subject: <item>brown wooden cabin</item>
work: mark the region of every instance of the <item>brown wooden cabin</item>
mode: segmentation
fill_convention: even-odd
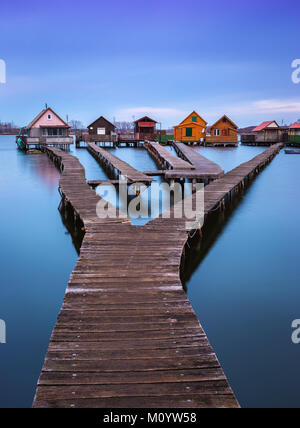
[[[238,127],[228,116],[224,115],[210,127],[210,135],[206,135],[206,144],[222,144],[238,146],[238,132],[237,134]]]
[[[140,140],[145,141],[147,140],[152,141],[156,140],[156,126],[157,122],[147,116],[144,116],[134,122],[134,132],[136,135],[136,139]]]
[[[255,142],[258,144],[274,144],[280,142],[282,133],[280,126],[278,125],[276,121],[265,121],[251,131],[255,134]]]
[[[114,125],[102,116],[100,116],[100,117],[88,126],[88,132],[90,137],[98,137],[98,138],[102,136],[105,137],[114,136],[115,134],[116,129],[115,125]]]

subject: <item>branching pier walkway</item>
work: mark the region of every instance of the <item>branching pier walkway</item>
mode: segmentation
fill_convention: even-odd
[[[88,150],[97,160],[105,165],[109,165],[113,169],[114,169],[118,172],[119,176],[122,176],[127,179],[129,183],[138,183],[136,182],[144,183],[149,185],[154,180],[148,176],[137,170],[127,163],[123,161],[106,150],[97,146],[95,143],[88,143]]]
[[[99,219],[96,215],[96,206],[100,199],[85,181],[84,170],[77,159],[59,150],[47,148],[47,153],[62,170],[60,185],[63,205],[72,208],[84,226],[85,232],[78,261],[69,281],[63,305],[53,332],[40,378],[33,406],[37,408],[54,407],[78,408],[82,407],[149,408],[238,407],[238,404],[209,342],[195,315],[181,284],[179,272],[182,256],[187,239],[186,219],[157,219],[142,227],[132,226],[128,218],[114,219]],[[209,191],[208,208],[213,209],[223,197],[242,183],[241,175],[244,171],[249,179],[268,163],[280,148],[278,145],[212,184]]]
[[[174,407],[237,407],[238,405],[217,359],[181,285],[179,270],[183,250],[187,237],[186,233],[170,227],[150,225],[144,227],[132,226],[126,218],[118,220],[99,220],[95,214],[99,198],[85,182],[84,171],[80,163],[75,158],[57,150],[48,148],[47,153],[63,171],[60,183],[60,188],[64,204],[72,204],[75,212],[80,216],[85,228],[85,235],[77,264],[70,278],[63,305],[51,338],[33,406],[38,407]]]
[[[211,183],[204,188],[204,221],[213,212],[224,210],[231,202],[235,195],[241,192],[259,173],[279,152],[283,148],[284,144],[277,144],[272,146],[267,150],[255,157],[249,161],[242,164],[227,173],[220,178]],[[169,218],[163,218],[163,215],[152,221],[152,224],[169,225],[171,222],[178,231],[180,229],[189,232],[193,229],[197,229],[200,225],[195,224],[183,216],[178,219],[178,213],[184,213],[183,202],[179,202],[172,207],[169,213]],[[190,201],[190,205],[195,209],[196,205],[197,193],[194,193],[186,198],[184,202]]]
[[[199,154],[191,148],[182,143],[174,143],[173,145],[179,157],[175,156],[168,150],[160,145],[159,143],[149,142],[146,146],[148,151],[165,170],[164,176],[166,180],[175,181],[173,180],[187,179],[192,180],[194,184],[200,181],[206,184],[222,176],[224,172],[220,166]]]
[[[195,169],[195,173],[193,170],[193,174],[195,174],[196,178],[211,179],[215,179],[219,178],[224,175],[223,169],[216,163],[199,154],[195,149],[182,143],[173,143],[173,146],[178,156],[193,165]]]
[[[162,146],[158,143],[154,142],[148,142],[145,146],[150,154],[159,162],[164,169],[177,170],[190,170],[194,169],[194,166],[172,154],[169,150]]]

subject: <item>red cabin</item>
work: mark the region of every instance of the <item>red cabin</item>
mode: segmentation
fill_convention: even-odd
[[[156,140],[156,121],[146,116],[142,118],[141,118],[134,122],[134,130],[137,139],[145,141],[146,140]]]

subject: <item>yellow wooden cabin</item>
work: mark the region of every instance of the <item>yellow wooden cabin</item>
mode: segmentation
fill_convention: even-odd
[[[206,135],[206,131],[207,123],[195,110],[191,114],[178,125],[174,127],[174,140],[182,142],[199,142],[204,141]]]
[[[210,135],[206,136],[206,144],[219,145],[217,144],[224,145],[229,145],[238,146],[238,132],[237,134],[238,127],[227,115],[223,115],[215,124],[211,126],[210,131]]]

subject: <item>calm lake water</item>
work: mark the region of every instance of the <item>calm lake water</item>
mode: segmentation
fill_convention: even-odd
[[[276,406],[299,406],[298,389],[300,374],[298,367],[300,347],[291,343],[291,321],[300,317],[299,256],[300,242],[298,185],[300,181],[300,157],[285,155],[283,151],[257,178],[234,209],[208,229],[201,244],[192,248],[185,274],[185,286],[191,302],[216,352],[238,400],[243,407]],[[61,305],[69,277],[78,257],[70,236],[63,225],[57,209],[59,202],[58,188],[59,173],[45,155],[26,155],[16,150],[14,137],[0,136],[0,180],[2,240],[0,251],[0,316],[7,324],[7,344],[0,346],[0,407],[27,407],[31,405],[51,332]],[[265,149],[252,147],[240,147],[236,149],[195,149],[220,164],[226,171],[253,157]],[[142,171],[156,169],[155,163],[145,151],[123,148],[112,152]],[[107,179],[106,173],[86,150],[73,150],[85,167],[87,179]]]

